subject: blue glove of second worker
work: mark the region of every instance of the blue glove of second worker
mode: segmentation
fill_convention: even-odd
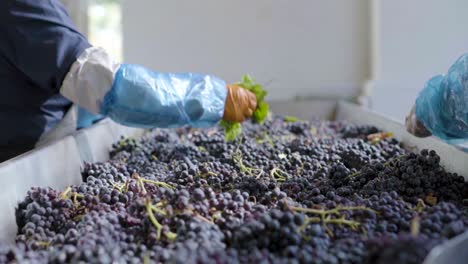
[[[412,119],[412,115],[408,116],[406,123],[409,131],[415,133],[411,128],[416,128],[424,134],[432,134],[450,143],[456,144],[468,140],[468,53],[458,59],[450,68],[447,75],[439,75],[434,77],[427,82],[424,88],[417,98],[413,112],[416,118]],[[425,130],[431,133],[424,133]],[[416,122],[420,122],[419,126]]]

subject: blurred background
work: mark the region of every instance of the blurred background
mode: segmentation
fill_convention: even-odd
[[[432,76],[446,72],[449,66],[462,54],[468,51],[468,1],[464,0],[347,0],[199,0],[195,1],[187,0],[63,0],[79,29],[88,36],[93,45],[104,47],[120,61],[143,65],[157,71],[213,73],[229,82],[238,81],[244,73],[250,74],[268,89],[270,100],[286,100],[302,97],[306,98],[355,100],[402,123],[423,85]]]

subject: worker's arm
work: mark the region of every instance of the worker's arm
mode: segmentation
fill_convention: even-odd
[[[221,119],[241,121],[250,116],[256,104],[252,103],[253,94],[243,89],[234,89],[227,87],[224,81],[211,75],[185,73],[177,74],[153,72],[141,66],[116,63],[103,49],[91,47],[84,36],[75,29],[65,10],[58,0],[43,1],[31,0],[0,0],[0,40],[4,49],[1,54],[6,54],[11,64],[25,74],[31,82],[53,94],[59,92],[67,98],[92,113],[107,116],[121,124],[139,127],[175,127],[186,125],[197,127],[205,127],[213,125]]]
[[[250,92],[237,86],[227,85],[223,80],[211,75],[188,73],[163,73],[150,71],[142,66],[116,63],[106,51],[100,48],[89,48],[82,54],[72,66],[64,81],[60,91],[63,95],[91,112],[109,117],[115,121],[124,125],[147,128],[160,127],[168,128],[189,125],[193,127],[208,127],[213,125],[223,118],[230,121],[242,121],[251,115],[256,106],[255,96]]]
[[[76,30],[70,18],[61,3],[57,0],[40,1],[36,0],[0,0],[0,56],[4,56],[7,61],[37,87],[55,95],[59,90],[65,77],[71,66],[82,52],[91,46],[83,35]]]
[[[432,134],[446,141],[455,141],[468,139],[468,54],[465,54],[454,63],[449,70],[447,75],[439,75],[429,80],[419,95],[413,108],[409,116],[407,117],[406,124],[408,131],[419,136],[427,136]]]

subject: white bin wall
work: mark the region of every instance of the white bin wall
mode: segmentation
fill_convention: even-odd
[[[270,99],[287,99],[296,95],[345,96],[354,95],[363,81],[369,78],[368,0],[357,0],[353,1],[333,0],[322,1],[316,0],[223,0],[173,0],[169,1],[157,0],[142,0],[136,1],[123,1],[124,60],[128,63],[142,64],[154,70],[179,72],[190,71],[216,74],[228,81],[238,81],[243,73],[249,73],[259,81],[265,84],[270,93]]]

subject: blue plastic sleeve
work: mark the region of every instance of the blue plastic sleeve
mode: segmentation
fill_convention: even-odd
[[[93,114],[81,107],[78,107],[77,120],[77,128],[80,129],[88,127],[97,122],[105,118],[105,116]]]
[[[222,80],[210,75],[187,73],[181,73],[177,74],[152,72],[145,68],[137,65],[122,64],[116,74],[112,88],[105,96],[101,109],[101,114],[109,117],[118,123],[129,126],[145,128],[173,128],[188,125],[194,127],[209,127],[214,125],[222,118],[227,94],[226,83]]]
[[[456,144],[468,139],[468,53],[458,59],[450,68],[447,75],[440,75],[433,78],[428,81],[416,101],[416,115],[419,121],[423,123],[428,130],[434,135],[452,144]]]

